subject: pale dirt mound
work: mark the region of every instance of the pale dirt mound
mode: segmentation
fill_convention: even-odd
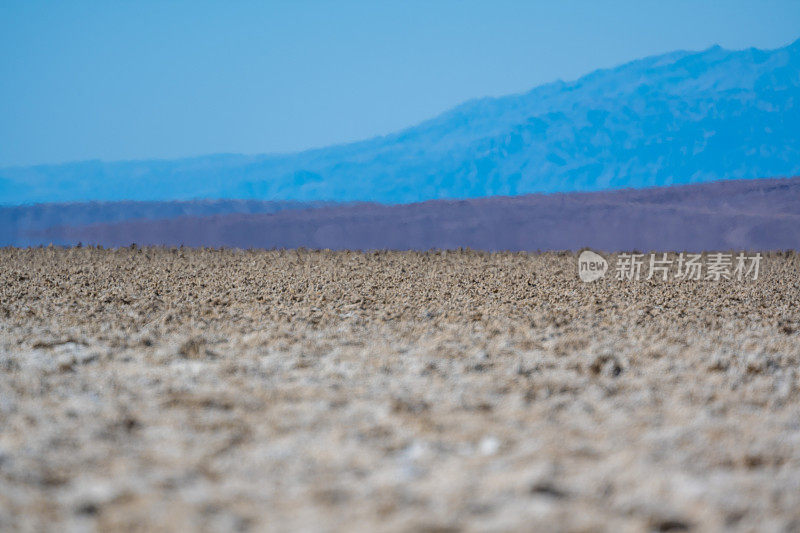
[[[0,250],[0,530],[366,530],[736,530],[791,531],[800,527],[800,257],[792,254],[766,256],[757,282],[579,282],[572,254],[258,252],[166,249],[83,249]]]

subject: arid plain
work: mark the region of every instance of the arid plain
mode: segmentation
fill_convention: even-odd
[[[322,531],[693,530],[800,531],[800,255],[789,253],[765,254],[758,281],[617,281],[611,273],[593,284],[579,281],[575,253],[255,251],[194,249],[11,248],[0,250],[0,530],[311,530]]]

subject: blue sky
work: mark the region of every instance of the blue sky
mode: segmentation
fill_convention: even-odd
[[[268,2],[140,1],[52,2],[2,0],[0,4],[0,167],[91,159],[169,158],[222,152],[249,153],[285,152],[366,138],[409,126],[471,98],[520,92],[556,79],[573,79],[592,70],[675,49],[703,49],[717,43],[727,48],[778,48],[800,37],[800,0],[657,1],[447,1],[347,2],[278,1]]]

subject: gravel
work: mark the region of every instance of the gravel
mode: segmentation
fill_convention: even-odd
[[[758,281],[616,281],[613,276],[583,284],[577,277],[576,254],[558,253],[256,251],[133,247],[122,249],[72,248],[0,249],[0,530],[42,531],[132,530],[495,531],[540,529],[569,531],[800,530],[800,256],[792,253],[766,253]]]

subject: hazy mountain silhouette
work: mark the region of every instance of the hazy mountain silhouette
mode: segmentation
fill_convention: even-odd
[[[31,242],[73,244],[79,242],[109,246],[126,246],[130,244],[283,248],[300,247],[342,249],[442,249],[464,247],[487,250],[578,249],[587,246],[602,250],[755,250],[800,249],[800,178],[787,179],[739,180],[662,188],[454,200],[438,200],[402,205],[361,204],[331,205],[308,209],[285,209],[269,214],[225,214],[93,224],[79,227],[57,227],[27,233]]]
[[[53,203],[0,207],[0,246],[29,246],[43,243],[39,240],[30,238],[29,233],[67,225],[76,227],[101,223],[111,223],[144,219],[159,220],[189,216],[204,216],[239,213],[248,214],[263,213],[274,213],[282,210],[297,209],[307,209],[327,205],[322,202],[278,202],[251,200],[197,200],[193,201],[136,201]]]
[[[97,161],[49,166],[0,169],[0,202],[4,204],[86,200],[158,200],[200,198],[252,198],[274,200],[376,201],[394,203],[436,199],[669,185],[725,179],[794,175],[800,173],[800,45],[800,40],[782,49],[730,51],[716,47],[697,53],[681,51],[635,61],[612,69],[596,71],[576,81],[545,84],[524,94],[470,101],[438,117],[398,133],[361,142],[288,155],[268,156],[218,155],[189,159],[106,163]]]

